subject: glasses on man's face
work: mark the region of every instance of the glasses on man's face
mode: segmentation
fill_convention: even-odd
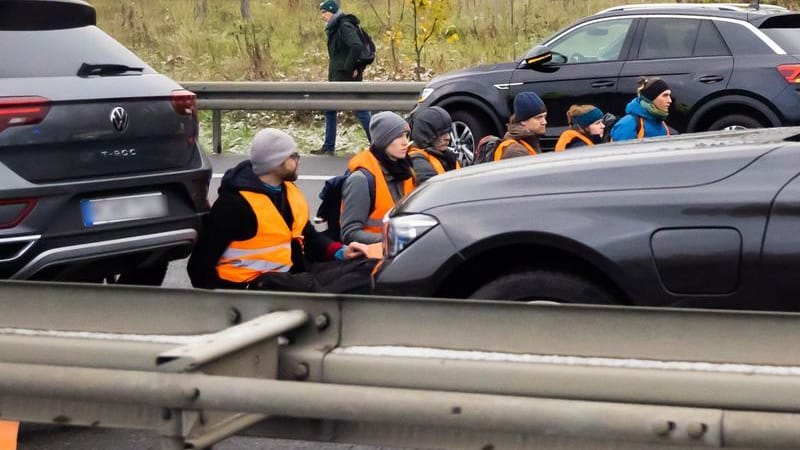
[[[296,161],[299,161],[300,157],[300,154],[297,152],[293,153],[289,156],[289,159],[292,159]]]

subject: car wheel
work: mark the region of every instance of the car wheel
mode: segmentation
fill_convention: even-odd
[[[594,282],[582,276],[568,272],[552,270],[533,269],[501,276],[493,280],[476,290],[469,298],[484,299],[539,302],[601,304],[620,304],[619,300],[606,289]]]
[[[711,124],[708,129],[711,130],[738,130],[765,127],[761,122],[754,118],[743,114],[733,114],[722,117]]]
[[[164,261],[156,264],[152,266],[136,268],[106,278],[105,281],[108,284],[124,284],[133,285],[156,286],[161,286],[165,278],[168,266],[168,262]]]
[[[469,111],[458,110],[450,113],[452,121],[451,140],[451,148],[455,153],[459,155],[459,162],[464,166],[472,164],[474,150],[481,138],[491,133],[490,128],[484,124],[488,119],[480,117]]]

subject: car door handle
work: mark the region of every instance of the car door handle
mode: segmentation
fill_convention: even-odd
[[[600,81],[596,81],[591,83],[591,87],[596,88],[602,88],[613,87],[615,84],[615,82],[610,80],[604,80]]]
[[[724,76],[718,75],[705,75],[707,76],[702,76],[697,79],[702,83],[709,84],[710,84],[719,82],[724,80]]]

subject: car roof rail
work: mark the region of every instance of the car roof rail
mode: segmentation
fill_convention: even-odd
[[[612,12],[642,10],[662,9],[683,10],[694,10],[698,9],[703,10],[750,12],[760,11],[765,12],[781,12],[790,11],[787,8],[775,5],[761,4],[754,3],[659,3],[622,5],[608,8],[596,13],[601,14]]]

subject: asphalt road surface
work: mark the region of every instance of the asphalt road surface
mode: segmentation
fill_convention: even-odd
[[[19,450],[58,450],[62,449],[79,450],[160,450],[160,443],[156,433],[144,431],[45,426],[24,424],[19,440]],[[312,216],[320,203],[318,195],[326,179],[344,172],[348,159],[325,156],[304,156],[300,159],[300,177],[297,183],[306,195]],[[316,449],[331,450],[375,450],[376,447],[296,441],[242,437],[233,437],[215,445],[213,450],[246,450],[261,449],[294,450]],[[209,197],[209,202],[215,201],[222,174],[227,170],[246,158],[246,156],[228,155],[210,155],[214,170]],[[172,262],[163,286],[171,288],[191,288],[186,271],[187,259]]]

